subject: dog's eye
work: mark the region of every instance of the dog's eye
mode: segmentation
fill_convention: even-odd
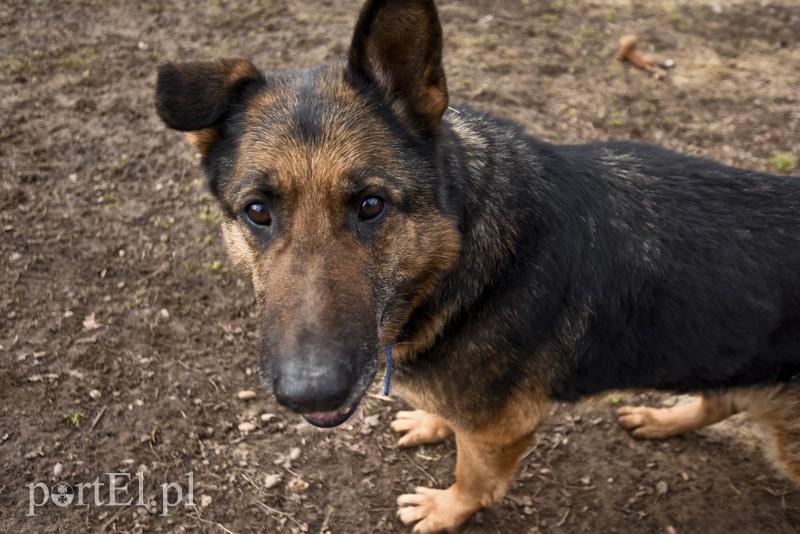
[[[261,203],[252,203],[245,208],[245,213],[248,219],[253,223],[260,226],[268,226],[271,222],[271,216],[267,207]]]
[[[366,197],[361,203],[358,214],[359,218],[363,221],[368,221],[376,219],[383,212],[385,203],[384,200],[378,197]]]

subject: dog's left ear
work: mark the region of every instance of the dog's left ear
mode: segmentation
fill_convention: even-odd
[[[254,84],[263,84],[265,78],[250,61],[245,59],[219,59],[214,61],[162,64],[158,70],[155,103],[158,115],[168,127],[186,132],[189,139],[204,158],[225,135],[225,122],[232,110],[233,106],[247,88]]]
[[[399,103],[426,130],[431,133],[438,131],[442,116],[448,105],[446,80],[442,64],[442,30],[433,0],[368,0],[362,9],[356,25],[349,55],[350,68],[376,85],[386,99],[393,104]]]

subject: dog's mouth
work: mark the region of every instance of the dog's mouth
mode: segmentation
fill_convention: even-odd
[[[356,402],[355,404],[349,407],[343,407],[336,411],[330,412],[323,412],[302,414],[302,417],[310,424],[316,427],[323,428],[332,428],[340,425],[347,421],[353,414],[356,410],[358,403]]]

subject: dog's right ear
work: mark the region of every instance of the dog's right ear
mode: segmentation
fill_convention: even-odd
[[[350,68],[378,88],[389,102],[401,105],[427,131],[436,132],[448,104],[448,96],[442,60],[442,30],[433,0],[367,0],[362,9],[356,25],[348,57]]]
[[[264,77],[250,61],[243,59],[219,59],[205,62],[167,63],[159,66],[156,87],[155,105],[158,115],[168,127],[181,131],[188,132],[187,136],[204,159],[224,134],[224,124],[233,104],[248,85],[265,81]]]

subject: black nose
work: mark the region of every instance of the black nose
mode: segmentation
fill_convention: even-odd
[[[352,371],[342,358],[330,357],[309,357],[305,355],[296,357],[282,357],[276,361],[273,370],[273,380],[274,393],[278,402],[295,412],[303,414],[329,412],[338,410],[348,398],[353,387],[354,377]]]

